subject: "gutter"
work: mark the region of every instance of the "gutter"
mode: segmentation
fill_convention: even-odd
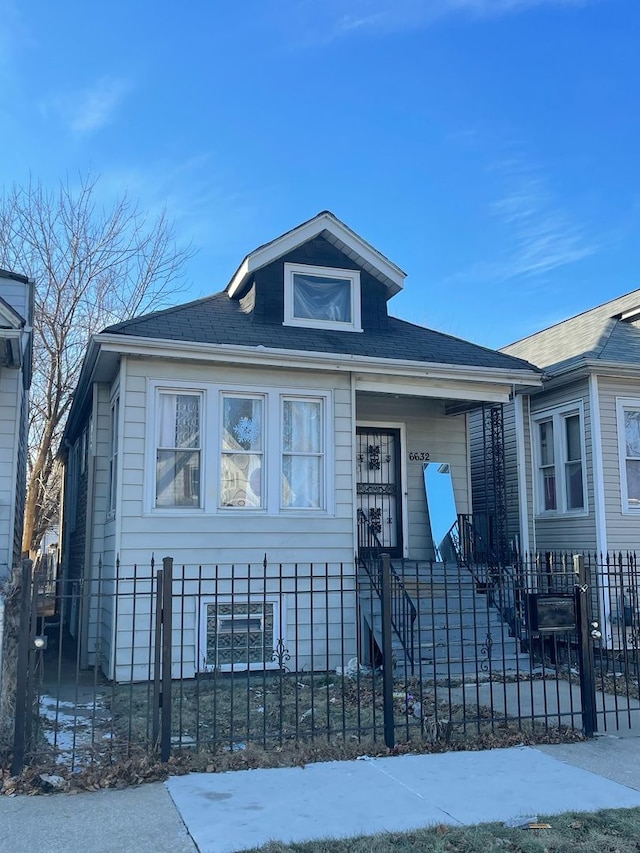
[[[391,375],[412,376],[416,378],[443,379],[472,379],[476,381],[498,382],[521,386],[542,386],[542,372],[534,368],[515,371],[510,368],[490,368],[474,366],[425,362],[399,359],[381,359],[377,357],[309,351],[269,348],[262,346],[236,346],[225,344],[207,344],[163,339],[107,334],[96,335],[93,340],[103,351],[129,355],[182,358],[189,358],[201,361],[224,362],[289,367],[303,367],[321,370],[339,370]]]

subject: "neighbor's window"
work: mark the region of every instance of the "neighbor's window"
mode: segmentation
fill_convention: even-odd
[[[282,508],[317,509],[324,507],[324,477],[325,467],[324,444],[324,401],[320,399],[308,399],[282,398],[282,487],[281,504]]]
[[[285,324],[322,328],[344,329],[350,331],[361,331],[360,302],[360,273],[356,270],[347,270],[299,265],[285,264]]]
[[[535,416],[537,481],[538,489],[538,512],[558,514],[583,511],[585,507],[583,434],[581,406],[571,405]]]
[[[632,511],[640,511],[640,402],[618,400],[618,418],[621,458],[621,479],[623,487],[623,508]]]
[[[201,435],[201,393],[158,392],[157,438],[156,449],[156,507],[200,507]]]
[[[264,506],[264,467],[263,463],[264,447],[263,418],[264,401],[262,397],[222,395],[221,497],[220,503],[222,507],[251,508],[260,508]]]
[[[280,638],[279,603],[272,597],[266,599],[262,598],[240,601],[205,600],[203,604],[201,637],[202,642],[200,655],[203,669],[257,669],[277,666],[274,651]]]

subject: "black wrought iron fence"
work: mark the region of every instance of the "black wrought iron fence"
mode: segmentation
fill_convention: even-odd
[[[482,581],[467,565],[390,559],[385,555],[366,564],[305,564],[181,565],[170,558],[143,566],[97,564],[90,580],[57,580],[54,613],[38,611],[40,574],[26,570],[19,653],[20,662],[14,746],[14,770],[27,761],[57,761],[76,768],[93,763],[110,763],[132,755],[154,753],[164,759],[178,751],[212,756],[248,749],[337,748],[337,754],[367,750],[369,744],[475,744],[487,734],[521,732],[531,736],[564,728],[593,730],[594,714],[600,730],[640,724],[638,571],[635,556],[587,557],[580,577],[572,555],[544,555],[500,568]],[[586,725],[584,676],[590,664],[596,701]],[[586,597],[592,611],[587,625],[584,618]]]

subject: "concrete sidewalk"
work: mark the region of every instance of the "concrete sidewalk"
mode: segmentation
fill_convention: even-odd
[[[388,830],[407,830],[439,823],[458,825],[568,811],[640,806],[640,739],[603,736],[590,742],[534,748],[526,747],[478,752],[464,752],[314,764],[307,767],[190,775],[119,791],[14,798],[0,797],[0,849],[19,853],[56,848],[69,853],[169,853],[233,853],[273,840],[298,841],[329,837],[345,837]]]

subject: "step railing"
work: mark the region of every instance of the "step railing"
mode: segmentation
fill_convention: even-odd
[[[358,563],[370,582],[370,586],[381,602],[382,630],[383,639],[387,632],[393,632],[401,645],[407,659],[412,665],[415,661],[415,645],[414,626],[417,616],[417,609],[400,576],[391,563],[389,555],[385,553],[375,556],[364,552],[358,554]],[[385,608],[385,600],[389,602],[389,606]]]

